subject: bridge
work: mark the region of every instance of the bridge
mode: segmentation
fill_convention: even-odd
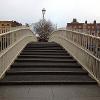
[[[100,82],[100,37],[96,37],[91,35],[82,33],[77,31],[73,31],[68,29],[63,29],[57,30],[50,34],[48,42],[38,42],[36,37],[35,35],[29,27],[21,26],[23,27],[19,27],[11,29],[10,28],[8,32],[4,31],[3,32],[0,36],[0,100],[100,100],[100,86],[99,88]]]

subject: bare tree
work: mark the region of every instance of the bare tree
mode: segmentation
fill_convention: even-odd
[[[34,27],[34,31],[37,32],[35,33],[39,35],[39,40],[42,41],[47,41],[48,39],[49,34],[53,31],[55,30],[54,26],[50,21],[46,21],[45,19],[43,20],[38,21],[40,22],[35,23]]]

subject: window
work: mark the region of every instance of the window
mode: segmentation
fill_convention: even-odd
[[[81,28],[81,26],[78,27]]]
[[[94,26],[92,26],[92,29],[94,29]]]
[[[90,29],[90,26],[88,26],[88,29]]]
[[[4,24],[1,25],[4,26]]]
[[[73,27],[76,28],[76,26]]]
[[[6,25],[9,26],[9,24]]]

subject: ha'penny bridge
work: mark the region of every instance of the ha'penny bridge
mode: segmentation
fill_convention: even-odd
[[[21,26],[23,27],[14,28],[13,30],[9,30],[8,32],[4,31],[4,33],[0,34],[0,100],[100,100],[100,46],[100,37],[98,37],[87,34],[80,32],[64,29],[57,30],[50,34],[48,41],[49,42],[38,42],[37,38],[34,33],[33,33],[29,27],[25,27]]]

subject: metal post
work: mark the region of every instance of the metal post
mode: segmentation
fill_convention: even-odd
[[[43,18],[44,21],[44,16],[46,11],[44,7],[42,10]]]

